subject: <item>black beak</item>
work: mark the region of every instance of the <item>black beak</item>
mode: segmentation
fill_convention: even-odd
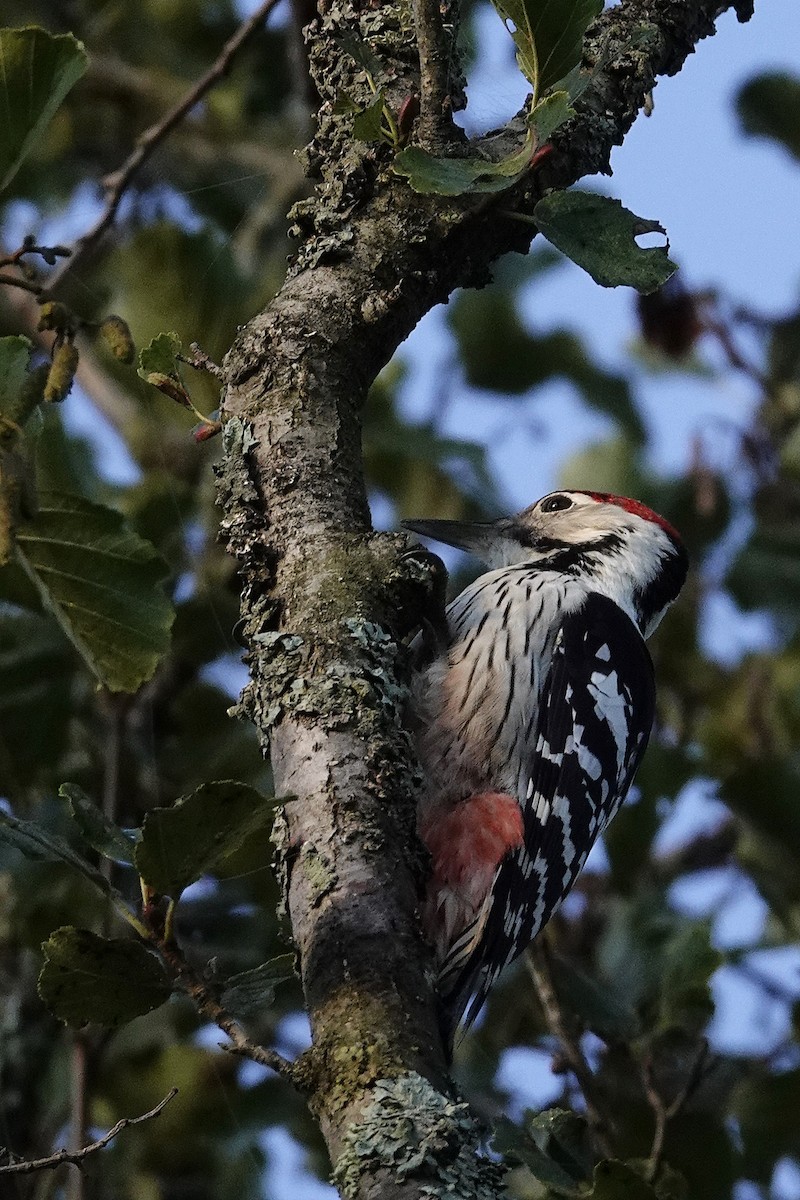
[[[496,536],[494,523],[463,522],[433,519],[413,520],[401,522],[404,528],[426,537],[470,552],[481,558],[491,537]]]

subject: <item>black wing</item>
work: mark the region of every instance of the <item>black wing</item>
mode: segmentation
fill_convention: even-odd
[[[551,667],[541,699],[519,783],[519,796],[524,818],[524,845],[508,854],[499,867],[489,896],[476,920],[451,947],[440,974],[440,991],[456,1025],[474,991],[466,1023],[473,1021],[495,979],[544,927],[574,882],[594,842],[620,807],[644,753],[654,719],[655,695],[652,661],[641,634],[629,617],[611,600],[593,593],[578,611],[566,617],[556,639]]]

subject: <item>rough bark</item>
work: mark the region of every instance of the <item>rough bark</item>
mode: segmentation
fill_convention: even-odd
[[[674,74],[727,7],[748,15],[731,0],[626,0],[600,17],[587,40],[586,59],[606,62],[580,101],[578,115],[556,135],[554,152],[528,178],[500,196],[447,199],[417,195],[391,172],[390,150],[353,142],[346,120],[332,114],[332,100],[340,89],[367,101],[364,78],[333,37],[357,28],[385,67],[394,109],[417,90],[417,61],[410,7],[333,5],[311,28],[309,47],[315,82],[323,100],[317,136],[307,152],[308,169],[320,180],[316,197],[295,210],[299,248],[284,285],[269,307],[242,330],[227,359],[225,457],[219,476],[225,535],[242,568],[244,621],[252,678],[242,703],[271,752],[277,794],[287,798],[275,837],[314,1037],[303,1067],[310,1105],[321,1123],[343,1195],[395,1199],[424,1195],[489,1199],[501,1193],[500,1170],[480,1153],[483,1130],[451,1089],[438,1032],[428,953],[415,915],[424,860],[412,830],[419,777],[404,719],[407,663],[402,637],[418,618],[436,583],[426,559],[411,555],[402,537],[372,534],[360,456],[360,413],[369,385],[422,315],[458,286],[483,284],[493,260],[507,250],[525,251],[534,231],[508,214],[529,211],[545,191],[607,168],[612,147],[621,142],[658,75]]]

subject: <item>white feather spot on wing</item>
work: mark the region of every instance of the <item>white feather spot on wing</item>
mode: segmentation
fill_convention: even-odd
[[[624,697],[621,691],[619,677],[615,670],[606,674],[596,670],[592,675],[588,690],[595,700],[595,714],[608,725],[615,742],[617,753],[617,779],[622,778],[626,763],[629,726],[626,717],[626,709]]]

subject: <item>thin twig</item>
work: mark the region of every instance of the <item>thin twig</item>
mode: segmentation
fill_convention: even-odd
[[[123,1118],[100,1139],[76,1151],[60,1150],[48,1157],[32,1160],[27,1160],[0,1166],[0,1174],[29,1174],[37,1171],[56,1168],[65,1163],[81,1166],[87,1157],[103,1149],[120,1133],[128,1127],[134,1126],[159,1116],[164,1107],[178,1094],[178,1087],[173,1087],[170,1091],[154,1108],[139,1116]]]
[[[32,235],[28,235],[17,250],[0,258],[0,268],[8,266],[19,266],[25,256],[32,255],[41,256],[48,265],[54,265],[58,257],[70,257],[71,252],[69,248],[60,245],[52,246],[38,245]]]
[[[418,137],[423,147],[435,152],[447,147],[460,135],[452,120],[452,103],[450,69],[452,58],[452,31],[447,29],[443,20],[441,0],[412,0],[412,4],[420,64],[420,111]]]
[[[55,288],[75,267],[113,224],[121,202],[136,175],[158,147],[172,131],[229,70],[236,55],[243,45],[256,33],[279,0],[264,0],[225,44],[215,62],[176,105],[159,121],[147,129],[138,139],[134,150],[118,170],[104,179],[105,206],[97,222],[77,243],[73,254],[49,282],[49,289]]]
[[[70,1072],[71,1111],[70,1116],[70,1141],[74,1152],[79,1152],[86,1142],[88,1121],[87,1069],[88,1061],[88,1045],[84,1034],[78,1030],[73,1036]],[[83,1174],[79,1171],[72,1174],[67,1185],[67,1200],[84,1200],[85,1192]]]
[[[199,1013],[218,1026],[230,1038],[231,1046],[222,1044],[222,1048],[233,1054],[247,1058],[272,1070],[296,1086],[300,1086],[299,1075],[296,1065],[276,1051],[252,1042],[239,1024],[223,1007],[208,987],[194,972],[175,942],[159,940],[157,944],[159,951],[193,1001]]]
[[[176,358],[199,371],[203,371],[224,382],[226,378],[223,368],[213,361],[210,357],[196,342],[191,342],[190,347],[190,355],[177,354]]]
[[[577,1081],[585,1101],[588,1120],[598,1149],[607,1158],[614,1157],[614,1150],[609,1137],[609,1122],[603,1113],[600,1105],[594,1076],[583,1053],[569,1017],[563,1011],[553,983],[549,953],[545,939],[541,937],[529,947],[525,957],[550,1032],[559,1042],[564,1058]]]
[[[44,289],[42,284],[34,281],[28,280],[24,278],[10,275],[4,273],[0,273],[0,285],[4,285],[19,288],[29,292],[40,297]]]
[[[729,365],[742,373],[750,379],[767,395],[770,391],[770,382],[767,376],[763,373],[753,364],[747,360],[737,347],[730,329],[720,316],[710,315],[704,319],[704,330],[716,338],[727,358]]]
[[[654,1183],[662,1164],[667,1124],[680,1113],[700,1082],[708,1053],[708,1042],[704,1037],[699,1044],[683,1086],[670,1104],[666,1105],[655,1084],[653,1064],[651,1057],[646,1058],[642,1066],[642,1079],[648,1101],[654,1113],[655,1126],[651,1148],[647,1163],[646,1178],[648,1183]]]

